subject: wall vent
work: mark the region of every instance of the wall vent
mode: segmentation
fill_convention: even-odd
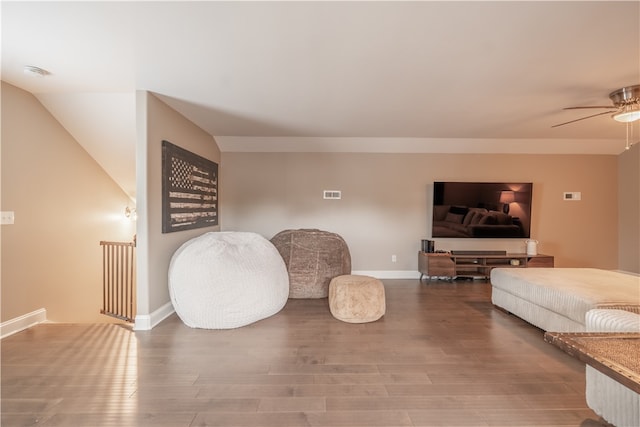
[[[324,190],[323,193],[323,198],[326,199],[341,199],[341,191],[337,190]]]

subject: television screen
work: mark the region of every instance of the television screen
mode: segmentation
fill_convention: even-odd
[[[530,238],[531,219],[532,183],[497,183],[475,182],[434,182],[433,201],[432,238]]]

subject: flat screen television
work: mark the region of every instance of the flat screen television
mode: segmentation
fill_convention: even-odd
[[[529,238],[531,223],[532,183],[455,182],[445,182],[440,181],[434,182],[433,199],[432,238]]]

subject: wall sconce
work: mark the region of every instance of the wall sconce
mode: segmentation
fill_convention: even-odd
[[[515,192],[513,191],[501,191],[499,202],[503,204],[503,212],[508,215],[510,208],[509,204],[515,202]]]
[[[131,208],[128,206],[127,206],[124,211],[125,217],[133,221],[135,221],[137,218],[137,213],[136,208]]]

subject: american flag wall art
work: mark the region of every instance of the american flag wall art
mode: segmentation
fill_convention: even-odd
[[[162,175],[163,209],[162,232],[166,233],[196,228],[218,225],[218,167],[216,163],[173,144],[163,139],[162,144]]]

